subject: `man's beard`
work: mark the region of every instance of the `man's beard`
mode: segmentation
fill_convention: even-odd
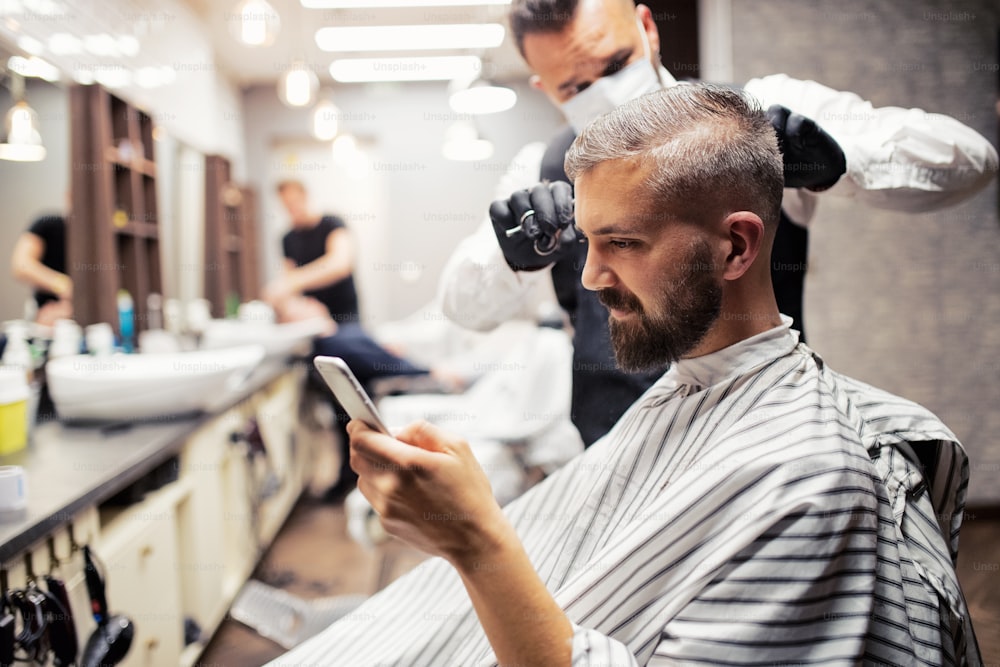
[[[722,302],[722,291],[713,274],[711,251],[707,243],[703,241],[691,249],[684,263],[679,281],[664,279],[658,291],[660,296],[657,302],[651,305],[652,312],[647,312],[634,294],[628,292],[622,293],[609,289],[598,290],[597,296],[605,307],[634,313],[635,317],[623,321],[609,316],[610,337],[617,365],[627,372],[656,369],[668,366],[693,349],[704,337],[720,314]]]

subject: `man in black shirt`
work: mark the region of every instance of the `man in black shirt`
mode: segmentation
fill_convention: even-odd
[[[283,181],[278,186],[278,193],[289,215],[292,229],[283,236],[284,273],[265,288],[264,297],[281,315],[289,309],[285,307],[290,301],[306,296],[323,304],[338,327],[335,334],[315,339],[313,350],[314,355],[335,356],[344,358],[360,382],[368,388],[373,380],[384,377],[408,375],[424,375],[429,372],[385,350],[364,331],[360,324],[358,299],[353,276],[354,253],[349,232],[343,220],[333,215],[316,215],[309,210],[307,191],[300,181]],[[344,428],[349,417],[334,401],[337,418],[337,430],[341,435],[341,464],[339,482],[327,492],[327,499],[338,500],[354,487],[357,477],[349,464],[348,440]]]
[[[11,264],[14,278],[33,287],[38,310],[36,319],[39,323],[50,325],[58,318],[72,318],[72,302],[73,282],[67,274],[66,247],[66,221],[61,215],[45,215],[36,219],[19,238],[14,247]]]

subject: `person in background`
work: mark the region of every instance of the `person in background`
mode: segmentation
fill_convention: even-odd
[[[37,306],[36,322],[50,327],[57,319],[71,319],[73,315],[72,301],[73,291],[73,281],[67,273],[66,244],[66,221],[62,215],[47,215],[37,218],[15,243],[11,261],[12,274],[15,279],[34,288],[34,296]]]
[[[465,441],[420,421],[389,438],[354,420],[349,425],[352,464],[360,475],[359,485],[388,532],[435,556],[396,581],[323,632],[270,664],[274,667],[347,661],[354,665],[534,665],[550,667],[689,665],[976,665],[982,662],[954,567],[969,470],[968,459],[952,433],[925,408],[834,372],[806,345],[776,307],[769,256],[780,218],[784,167],[772,126],[758,105],[739,92],[715,85],[678,86],[633,100],[585,127],[566,156],[567,171],[575,182],[577,223],[587,249],[581,280],[608,311],[614,357],[623,370],[671,367],[599,442],[502,509]]]
[[[429,375],[430,371],[386,350],[368,335],[360,325],[359,302],[353,276],[355,255],[350,234],[343,220],[333,215],[317,215],[310,210],[306,188],[300,181],[288,180],[278,184],[277,191],[290,219],[291,229],[284,235],[282,243],[285,265],[283,273],[264,288],[263,297],[274,309],[280,321],[292,321],[309,318],[325,312],[332,320],[330,335],[315,338],[313,345],[313,355],[342,357],[369,392],[374,380],[388,377]],[[342,447],[338,482],[324,494],[328,501],[337,502],[354,488],[357,476],[349,465],[348,438],[344,429],[349,417],[323,387],[322,394],[330,397],[336,414],[335,427]],[[312,368],[313,379],[322,385]]]
[[[563,156],[575,136],[589,121],[642,94],[678,84],[660,62],[660,36],[649,8],[629,0],[513,0],[509,13],[511,32],[520,53],[535,74],[530,82],[562,110],[570,125],[546,146],[537,142],[521,149],[496,191],[497,201],[479,230],[457,247],[442,274],[440,286],[443,311],[459,325],[486,331],[514,317],[532,318],[539,295],[553,291],[574,325],[574,348],[572,418],[588,446],[597,440],[658,376],[654,373],[624,373],[615,367],[604,312],[594,295],[579,286],[584,253],[572,232],[572,194],[563,168]],[[808,259],[808,226],[815,213],[819,194],[853,198],[875,207],[915,213],[935,210],[967,199],[996,176],[998,153],[985,138],[952,118],[916,109],[876,108],[853,93],[836,91],[820,84],[777,74],[749,81],[744,88],[766,108],[784,154],[785,185],[782,215],[772,254],[772,278],[780,312],[792,317],[793,327],[803,332],[803,291]],[[553,183],[551,187],[538,187],[539,179]]]

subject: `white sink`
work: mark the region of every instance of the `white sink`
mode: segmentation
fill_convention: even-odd
[[[223,349],[238,345],[255,344],[263,346],[267,357],[272,358],[287,356],[301,347],[304,352],[308,352],[307,343],[317,336],[325,334],[330,326],[329,320],[322,318],[316,318],[307,320],[280,324],[259,321],[213,320],[208,323],[203,332],[200,345],[203,350]]]
[[[220,350],[154,354],[119,354],[101,357],[80,355],[58,358],[47,363],[45,371],[50,393],[60,418],[68,420],[123,420],[144,419],[211,410],[235,395],[266,354],[262,345],[249,345]]]

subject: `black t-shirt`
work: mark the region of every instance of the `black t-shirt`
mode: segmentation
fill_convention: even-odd
[[[329,234],[338,229],[346,228],[345,222],[336,216],[328,215],[322,217],[316,225],[307,229],[293,229],[286,233],[283,239],[283,252],[285,257],[292,260],[296,266],[302,266],[321,258],[326,252],[326,244]],[[335,321],[340,322],[358,321],[359,317],[358,299],[352,274],[348,276],[330,285],[305,292],[305,295],[316,299],[325,305]]]
[[[46,215],[38,218],[30,226],[27,231],[42,239],[44,247],[41,263],[52,270],[66,274],[66,231],[65,220],[62,216],[54,215]],[[39,307],[49,302],[59,300],[56,295],[46,290],[35,290],[34,297]]]

